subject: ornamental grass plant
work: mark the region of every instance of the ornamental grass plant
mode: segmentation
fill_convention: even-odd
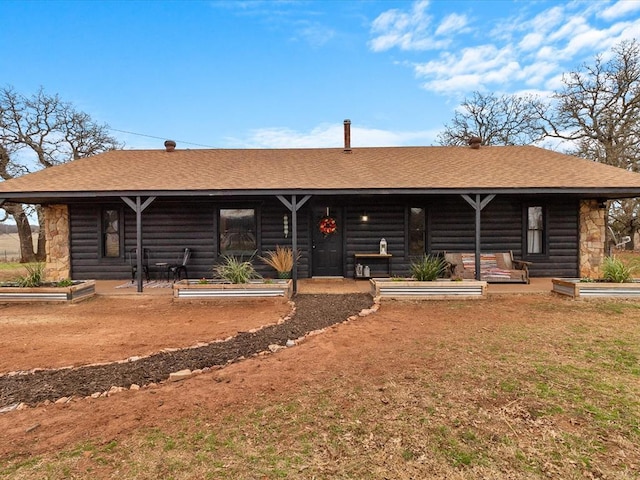
[[[27,274],[19,277],[16,280],[17,285],[20,287],[37,287],[41,285],[44,280],[45,263],[36,263],[34,264],[25,265],[25,269],[27,270]]]
[[[258,257],[266,264],[274,268],[278,273],[278,278],[289,278],[295,262],[301,257],[298,251],[294,257],[293,250],[288,247],[284,247],[276,246],[276,251],[267,251],[265,256]]]
[[[431,255],[426,255],[425,253],[419,261],[412,262],[410,266],[410,272],[412,277],[419,281],[433,281],[440,277],[443,277],[446,271],[446,262],[442,257]]]
[[[251,261],[247,260],[246,261],[233,256],[228,256],[224,255],[222,263],[214,267],[214,273],[221,279],[234,284],[243,284],[248,283],[250,280],[262,278],[256,271]]]
[[[622,283],[631,282],[633,279],[633,274],[638,271],[639,266],[637,261],[633,262],[627,264],[620,259],[614,256],[610,256],[604,258],[602,269],[603,274],[602,276],[605,281],[617,283]]]

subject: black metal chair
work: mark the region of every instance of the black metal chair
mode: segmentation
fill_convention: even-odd
[[[172,264],[168,265],[167,276],[172,278],[174,283],[177,279],[179,281],[183,274],[186,280],[188,277],[187,265],[190,259],[191,253],[191,249],[185,247],[181,264]]]
[[[132,248],[129,252],[129,261],[131,269],[132,279],[132,283],[135,281],[137,272],[137,248]],[[143,273],[148,283],[150,281],[149,264],[149,249],[143,247],[142,265]]]

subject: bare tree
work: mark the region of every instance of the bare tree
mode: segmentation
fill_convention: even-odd
[[[542,102],[534,96],[528,95],[503,95],[498,97],[493,94],[483,94],[476,91],[470,99],[465,98],[450,124],[445,124],[445,130],[438,135],[438,142],[442,145],[466,145],[471,137],[480,137],[483,145],[521,145],[533,143],[541,137],[540,121],[538,111],[543,108]]]
[[[622,42],[614,47],[608,60],[601,56],[596,57],[593,65],[584,64],[580,69],[563,75],[564,88],[555,94],[558,108],[550,110],[540,110],[545,136],[570,141],[573,146],[568,153],[640,173],[640,47],[637,40]],[[632,239],[640,227],[640,205],[635,198],[613,202],[609,209],[610,223],[619,236],[630,235]],[[633,249],[633,241],[627,247]]]
[[[108,125],[95,123],[88,114],[76,110],[72,104],[62,101],[58,95],[49,95],[41,88],[37,93],[30,97],[23,96],[10,87],[0,88],[0,178],[7,180],[38,170],[121,147],[120,143],[108,133]],[[16,220],[20,240],[22,261],[42,260],[44,256],[44,228],[39,207],[34,207],[40,226],[37,251],[34,250],[27,206],[7,203],[1,207]]]

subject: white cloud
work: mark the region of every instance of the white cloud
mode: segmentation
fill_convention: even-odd
[[[307,43],[315,47],[323,46],[336,36],[335,30],[317,23],[303,22],[295,28],[296,38],[299,38],[303,40]]]
[[[457,14],[453,13],[455,14],[451,14],[444,19],[435,31],[435,35],[446,35],[458,32],[465,30],[468,24],[468,20],[466,16]]]
[[[458,55],[452,54],[444,54],[437,60],[413,66],[418,77],[433,78],[424,83],[424,88],[431,89],[441,92],[449,92],[453,93],[462,89],[468,91],[481,88],[488,83],[503,84],[511,78],[518,75],[521,70],[520,65],[512,50],[508,47],[499,50],[493,45],[482,45],[475,47],[463,49]]]
[[[565,9],[561,6],[555,6],[536,15],[532,21],[530,26],[534,31],[543,35],[564,23],[566,14]]]
[[[564,72],[560,72],[555,75],[549,78],[545,81],[544,85],[548,90],[555,91],[561,91],[564,86],[563,78]]]
[[[307,132],[302,132],[287,128],[274,127],[254,130],[249,132],[245,138],[230,138],[225,142],[229,148],[339,148],[344,146],[344,128],[342,124],[322,124]],[[393,131],[363,127],[351,126],[351,144],[353,148],[362,147],[387,146],[427,145],[433,143],[438,131]]]
[[[625,1],[611,5],[578,1],[564,3],[538,12],[535,16],[526,17],[531,5],[524,6],[510,17],[499,17],[500,13],[492,13],[490,21],[480,13],[472,17],[490,29],[481,36],[469,26],[471,13],[464,15],[453,13],[438,19],[428,13],[429,2],[415,2],[409,10],[393,9],[383,13],[373,22],[371,32],[375,34],[370,43],[372,50],[379,51],[395,48],[406,50],[432,49],[439,51],[435,54],[425,54],[425,62],[404,62],[411,65],[423,88],[445,94],[462,94],[473,90],[539,88],[545,90],[557,85],[561,72],[574,70],[579,64],[607,51],[614,45],[625,39],[637,38],[640,30],[640,19],[633,14],[640,9],[640,1]],[[456,44],[466,45],[458,51],[451,46]],[[436,38],[437,34],[447,34],[446,38]],[[475,44],[482,37],[484,44]],[[615,20],[607,23],[597,19]]]
[[[564,24],[558,29],[552,32],[549,32],[548,39],[549,42],[556,42],[570,39],[579,34],[583,33],[589,29],[583,17],[575,16],[571,18],[568,18]]]
[[[446,77],[442,77],[435,80],[428,81],[423,83],[422,87],[427,90],[430,90],[441,93],[448,93],[453,94],[461,92],[476,90],[481,90],[483,86],[482,77],[476,74],[462,74]]]
[[[550,62],[545,60],[543,60],[527,65],[521,69],[519,75],[523,80],[527,86],[532,86],[532,87],[544,84],[545,80],[551,75],[558,71],[558,64],[554,62]]]
[[[415,2],[410,12],[406,13],[398,9],[392,9],[382,13],[371,23],[371,32],[377,35],[369,43],[371,49],[376,52],[385,51],[398,46],[402,50],[424,50],[444,47],[446,42],[434,40],[428,29],[433,18],[425,13],[430,3],[426,0],[422,0]]]
[[[519,48],[526,51],[532,51],[538,49],[544,43],[545,39],[544,34],[535,32],[525,35],[524,37],[519,43]]]
[[[598,16],[606,20],[613,20],[624,16],[637,11],[640,11],[640,2],[636,0],[621,0],[600,12],[599,12]]]

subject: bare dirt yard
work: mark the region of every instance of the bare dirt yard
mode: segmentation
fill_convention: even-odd
[[[290,348],[237,361],[178,382],[164,382],[97,398],[76,395],[59,403],[37,402],[37,406],[0,413],[0,477],[16,479],[29,478],[216,478],[232,479],[319,478],[414,478],[640,478],[640,304],[622,301],[577,302],[550,295],[503,295],[480,301],[384,302],[377,312],[332,326]],[[166,297],[100,297],[78,305],[8,306],[0,307],[0,373],[112,361],[234,337],[265,325],[274,325],[292,311],[285,302],[261,301],[246,303],[173,303]],[[298,297],[295,316],[312,310],[306,321],[317,322],[324,303],[332,310],[330,296]],[[343,312],[344,318],[361,305],[356,302]]]

